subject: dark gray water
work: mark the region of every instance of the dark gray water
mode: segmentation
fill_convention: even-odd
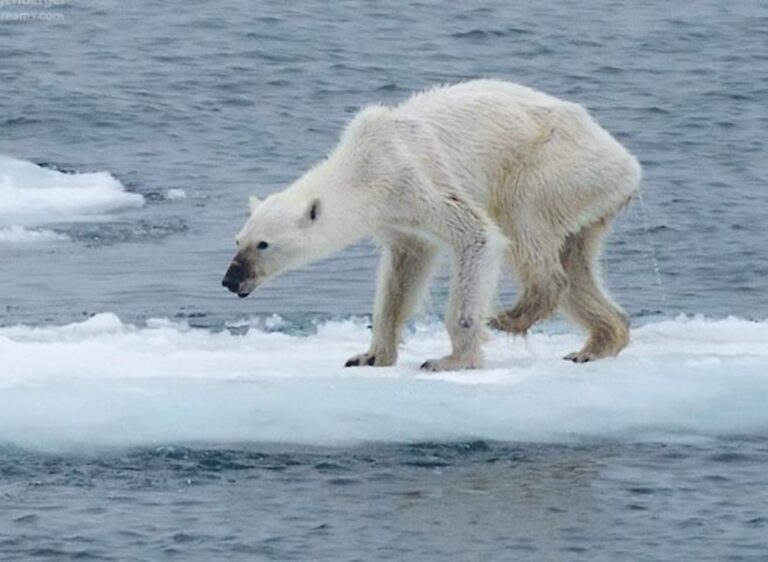
[[[605,560],[764,560],[766,555],[768,480],[765,471],[768,446],[764,441],[691,445],[617,445],[595,443],[582,446],[499,445],[480,441],[449,444],[423,443],[399,446],[370,446],[349,450],[218,449],[166,447],[89,457],[36,456],[5,449],[0,464],[2,502],[0,546],[4,560],[58,559],[154,560],[174,557],[183,560]]]
[[[236,300],[218,285],[251,195],[277,191],[329,151],[349,116],[368,102],[398,103],[414,89],[486,75],[516,81],[582,103],[638,157],[645,168],[644,209],[636,203],[618,220],[604,259],[606,281],[636,321],[685,313],[764,319],[768,316],[768,7],[761,1],[613,2],[397,2],[274,3],[239,0],[174,2],[69,0],[46,7],[0,2],[0,13],[58,14],[55,18],[0,22],[0,154],[77,172],[106,170],[148,201],[145,207],[112,215],[110,221],[44,225],[71,238],[65,245],[0,245],[0,325],[69,323],[106,310],[139,324],[151,317],[175,318],[213,329],[240,318],[275,312],[298,321],[369,313],[374,287],[375,249],[367,243],[278,280],[246,301]],[[768,557],[765,463],[768,459],[763,435],[688,444],[423,444],[316,450],[247,444],[226,449],[178,445],[85,455],[36,453],[11,447],[0,450],[0,559],[104,559],[445,560],[618,560],[761,560]],[[165,192],[184,188],[188,198],[168,202]],[[444,284],[433,295],[434,310],[443,308]],[[513,300],[514,289],[505,285],[502,300]]]
[[[1,250],[7,266],[0,275],[0,294],[9,307],[0,322],[71,321],[82,314],[110,310],[128,319],[198,313],[213,325],[236,316],[260,313],[345,315],[370,312],[376,252],[369,246],[357,247],[313,267],[286,276],[243,304],[217,288],[251,193],[263,195],[281,188],[329,151],[352,112],[370,102],[397,103],[413,89],[480,76],[493,76],[530,85],[587,105],[601,123],[637,154],[645,169],[645,199],[651,236],[646,236],[639,204],[619,220],[605,260],[606,277],[617,297],[632,314],[687,312],[765,318],[768,313],[767,246],[768,114],[768,10],[763,2],[645,2],[634,5],[606,1],[538,3],[478,2],[450,8],[440,3],[402,2],[269,3],[240,1],[208,2],[73,2],[50,9],[63,15],[63,21],[6,22],[0,28],[0,153],[80,171],[108,170],[134,190],[149,197],[149,205],[98,229],[90,225],[60,227],[81,243],[45,252]],[[190,198],[171,206],[158,198],[168,188],[184,188]],[[657,252],[663,290],[657,286],[649,246]]]

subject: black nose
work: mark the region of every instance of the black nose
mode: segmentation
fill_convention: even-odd
[[[228,268],[222,281],[223,286],[232,292],[237,292],[241,283],[246,276],[247,271],[246,267],[239,262],[233,261]]]
[[[222,281],[222,285],[230,291],[233,292],[237,292],[239,287],[239,282],[232,279],[228,277],[224,277]]]

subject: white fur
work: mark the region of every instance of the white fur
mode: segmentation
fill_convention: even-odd
[[[531,323],[552,312],[568,296],[579,301],[582,291],[594,298],[595,306],[585,313],[573,305],[573,313],[595,336],[590,314],[608,326],[603,343],[579,358],[584,360],[618,352],[622,335],[613,332],[624,320],[621,312],[604,293],[591,264],[600,237],[583,235],[597,224],[605,224],[639,189],[640,169],[636,160],[579,106],[518,85],[494,80],[479,80],[425,91],[394,108],[371,106],[357,113],[332,153],[285,190],[251,204],[253,213],[238,237],[240,249],[235,259],[249,264],[251,275],[244,285],[245,294],[264,279],[336,251],[364,237],[372,236],[384,245],[371,350],[350,360],[350,364],[390,365],[396,361],[400,328],[419,303],[439,246],[447,248],[454,255],[455,273],[446,321],[453,347],[452,354],[424,365],[434,370],[480,367],[482,363],[481,346],[502,258],[512,259],[525,290],[518,306],[496,319],[499,327],[515,332],[525,331]],[[590,264],[566,270],[565,248],[571,248],[569,259],[583,254]],[[313,203],[320,203],[315,221],[307,217]],[[570,276],[582,276],[569,294]],[[261,251],[254,248],[261,241],[267,241],[270,248]]]

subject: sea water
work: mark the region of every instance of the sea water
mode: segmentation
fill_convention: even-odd
[[[0,3],[0,14],[33,13],[35,18],[0,22],[0,558],[150,560],[174,557],[185,560],[580,560],[762,560],[768,557],[768,234],[768,150],[764,131],[768,128],[768,9],[760,2],[533,3],[295,2],[93,3],[76,1],[45,4]],[[378,250],[368,241],[274,281],[243,301],[219,287],[251,194],[263,196],[282,188],[330,150],[350,115],[368,102],[397,103],[418,88],[482,76],[517,81],[583,104],[644,164],[644,198],[618,217],[603,260],[605,282],[633,318],[633,342],[619,358],[577,366],[559,359],[579,347],[585,336],[561,319],[543,323],[525,339],[493,335],[483,372],[426,374],[417,369],[423,360],[445,354],[450,346],[439,318],[445,306],[448,271],[439,274],[424,313],[408,326],[398,366],[384,369],[342,369],[345,359],[367,349]],[[517,288],[505,278],[498,306],[513,303]]]

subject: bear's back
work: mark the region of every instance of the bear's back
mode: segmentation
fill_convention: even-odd
[[[522,85],[490,79],[482,79],[432,89],[416,94],[391,110],[393,117],[416,122],[419,142],[410,142],[415,151],[423,150],[423,146],[431,146],[439,155],[439,159],[463,185],[489,185],[492,179],[522,161],[533,146],[550,130],[553,114],[574,105]],[[478,193],[479,200],[488,201],[489,193]],[[429,157],[435,157],[434,151]]]
[[[487,167],[492,163],[486,161],[488,157],[498,157],[500,152],[507,158],[528,152],[528,147],[536,143],[549,131],[556,116],[586,114],[585,110],[580,106],[518,84],[491,79],[480,79],[449,86],[438,87],[416,94],[392,110],[393,116],[417,122],[434,136],[450,154],[449,158],[454,160],[462,155],[468,159],[467,164],[474,162]],[[591,119],[572,119],[572,126],[578,129],[584,127],[591,128]]]
[[[395,112],[404,116],[429,120],[453,116],[466,115],[476,119],[480,115],[487,113],[498,118],[499,114],[535,112],[540,109],[566,105],[568,102],[519,84],[492,79],[479,79],[453,85],[436,87],[416,94],[395,108]]]

